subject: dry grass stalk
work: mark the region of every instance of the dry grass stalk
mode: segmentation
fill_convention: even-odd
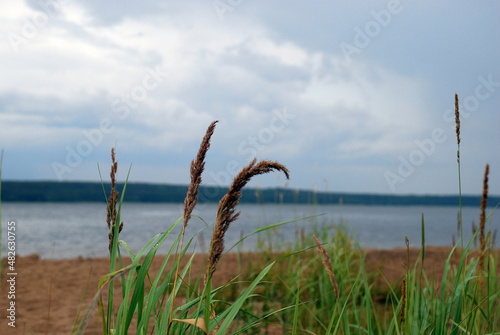
[[[198,153],[195,159],[191,162],[190,171],[190,175],[191,181],[188,187],[188,189],[184,203],[183,228],[183,233],[190,218],[192,212],[197,204],[199,187],[202,181],[201,176],[204,170],[205,164],[205,160],[206,154],[210,146],[210,140],[214,132],[217,121],[213,121],[209,126],[203,139],[200,145]]]
[[[455,94],[455,117],[456,131],[457,145],[460,146],[460,120],[459,105],[459,101],[458,96],[459,95]],[[460,162],[460,151],[458,148],[457,153],[457,162]]]
[[[463,249],[464,238],[463,240],[463,230],[462,223],[463,219],[462,210],[462,200],[461,181],[461,177],[460,154],[460,141],[461,143],[460,134],[460,120],[459,103],[459,99],[457,94],[455,94],[455,122],[456,128],[457,150],[457,154],[458,176],[458,180],[459,202],[459,208],[458,221],[459,229],[458,231],[460,235],[460,242]]]
[[[486,210],[488,194],[488,182],[489,168],[489,164],[486,165],[483,182],[483,190],[480,208],[479,232],[479,237],[480,249],[481,253],[479,261],[479,269],[482,273],[484,269],[484,261],[486,256],[485,253],[486,249],[485,232]]]
[[[234,211],[242,194],[242,189],[250,180],[254,176],[267,173],[274,170],[281,171],[285,174],[286,178],[289,179],[289,171],[285,166],[277,162],[264,160],[257,163],[255,158],[248,166],[244,167],[234,179],[226,195],[220,200],[217,212],[217,217],[211,241],[207,270],[205,280],[211,278],[216,269],[219,260],[224,249],[224,236],[231,223],[237,219],[240,213]]]
[[[111,189],[110,194],[108,198],[107,211],[107,219],[106,219],[109,232],[108,234],[109,242],[109,250],[111,250],[114,238],[114,228],[116,223],[117,215],[117,211],[116,207],[118,200],[119,193],[116,189],[116,175],[118,167],[115,156],[115,150],[113,147],[111,150],[111,156],[112,162],[110,174],[111,184]],[[123,221],[119,227],[119,233],[123,228]]]
[[[190,176],[191,180],[189,185],[184,204],[183,224],[181,234],[181,241],[178,247],[178,261],[180,262],[184,241],[186,227],[191,217],[191,214],[197,204],[199,187],[202,181],[202,177],[201,176],[205,167],[205,160],[206,154],[210,146],[210,141],[215,129],[216,123],[219,121],[213,121],[208,127],[200,145],[196,158],[191,162],[190,169]],[[174,282],[174,291],[176,290],[179,272],[179,267],[177,265]],[[204,329],[198,324],[194,324],[206,333],[207,333],[205,325],[203,324]],[[169,316],[171,318],[173,314],[173,305],[172,303]],[[172,319],[171,321],[175,321],[188,322],[185,320]],[[204,320],[198,319],[200,320],[195,320],[195,322],[204,322]]]
[[[333,270],[331,259],[324,247],[322,245],[318,238],[314,235],[313,234],[313,238],[317,245],[317,249],[318,251],[322,256],[322,262],[327,272],[332,285],[334,290],[335,295],[338,301],[339,295],[339,291],[338,284],[337,284]]]
[[[116,174],[118,166],[117,162],[115,160],[115,152],[113,147],[111,150],[111,156],[112,162],[110,175],[111,183],[111,188],[110,195],[108,199],[107,212],[107,218],[106,220],[107,224],[109,230],[116,219],[116,205],[118,194],[116,191]]]

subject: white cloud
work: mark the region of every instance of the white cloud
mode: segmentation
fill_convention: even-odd
[[[272,40],[269,38],[261,38],[263,39],[253,40],[249,43],[248,47],[257,54],[259,54],[274,58],[280,63],[290,66],[296,66],[301,67],[305,65],[309,58],[308,52],[302,49],[290,42],[277,43],[277,41]]]
[[[78,26],[83,26],[91,24],[94,21],[91,15],[88,11],[83,5],[76,2],[68,1],[62,3],[61,8],[62,15],[64,16],[65,21],[69,22]]]
[[[324,132],[329,132],[330,137],[342,134],[346,139],[339,144],[338,149],[345,152],[361,151],[369,155],[393,152],[405,149],[426,126],[426,105],[424,101],[423,82],[393,72],[388,69],[379,67],[375,64],[366,64],[356,60],[348,67],[349,77],[342,77],[339,73],[346,72],[345,68],[335,68],[329,73],[322,72],[314,75],[310,83],[300,97],[303,103],[311,105],[315,114],[323,123],[322,127]],[[336,64],[343,64],[340,62],[332,62]]]

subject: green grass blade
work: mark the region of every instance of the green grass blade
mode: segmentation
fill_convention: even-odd
[[[218,328],[217,333],[221,334],[225,334],[234,319],[245,301],[248,298],[255,288],[262,280],[269,271],[274,265],[276,261],[274,261],[263,269],[251,284],[240,296],[220,317],[224,319]],[[216,324],[213,321],[210,328],[210,332]]]

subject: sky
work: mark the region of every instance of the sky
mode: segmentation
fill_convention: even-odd
[[[133,182],[188,184],[189,165],[210,122],[219,120],[207,156],[203,184],[227,186],[238,172],[254,158],[276,160],[289,168],[291,177],[287,182],[279,172],[254,178],[251,187],[283,187],[333,192],[358,192],[388,194],[458,194],[457,144],[455,131],[454,94],[458,93],[461,115],[461,185],[463,194],[481,194],[485,164],[490,164],[489,193],[500,195],[500,110],[500,3],[496,1],[292,1],[207,0],[177,1],[80,1],[62,0],[12,1],[0,0],[0,147],[3,151],[2,180],[96,181],[108,178],[111,148],[115,147],[119,164],[118,179]]]

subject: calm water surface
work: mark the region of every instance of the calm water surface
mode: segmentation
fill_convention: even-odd
[[[241,237],[269,224],[296,219],[312,215],[321,214],[320,216],[289,223],[272,232],[279,243],[293,242],[299,229],[308,231],[318,224],[337,224],[344,221],[348,228],[352,230],[362,247],[373,248],[391,248],[404,246],[404,235],[408,236],[412,245],[421,246],[421,214],[425,214],[426,240],[427,245],[452,245],[452,235],[457,235],[457,207],[394,206],[306,205],[243,205],[237,207],[241,213],[239,220],[232,224],[227,233],[226,243],[227,249],[238,241]],[[23,255],[36,253],[45,258],[99,257],[107,255],[107,246],[106,205],[94,203],[2,203],[2,254],[5,254],[7,220],[15,220],[17,224],[16,246],[18,254]],[[135,253],[158,233],[164,231],[182,216],[183,206],[176,204],[149,204],[127,203],[123,205],[122,216],[125,226],[120,236]],[[193,247],[199,252],[204,252],[209,244],[212,226],[215,219],[217,204],[199,205],[195,213],[200,217],[195,217],[191,220],[186,233],[187,238],[193,237]],[[478,222],[479,208],[463,208],[464,235],[468,238],[471,234],[472,222]],[[241,248],[245,250],[255,250],[258,237],[254,236],[245,240]],[[494,230],[500,228],[500,216],[494,212],[488,224]],[[159,252],[165,252],[180,230],[178,226]]]

